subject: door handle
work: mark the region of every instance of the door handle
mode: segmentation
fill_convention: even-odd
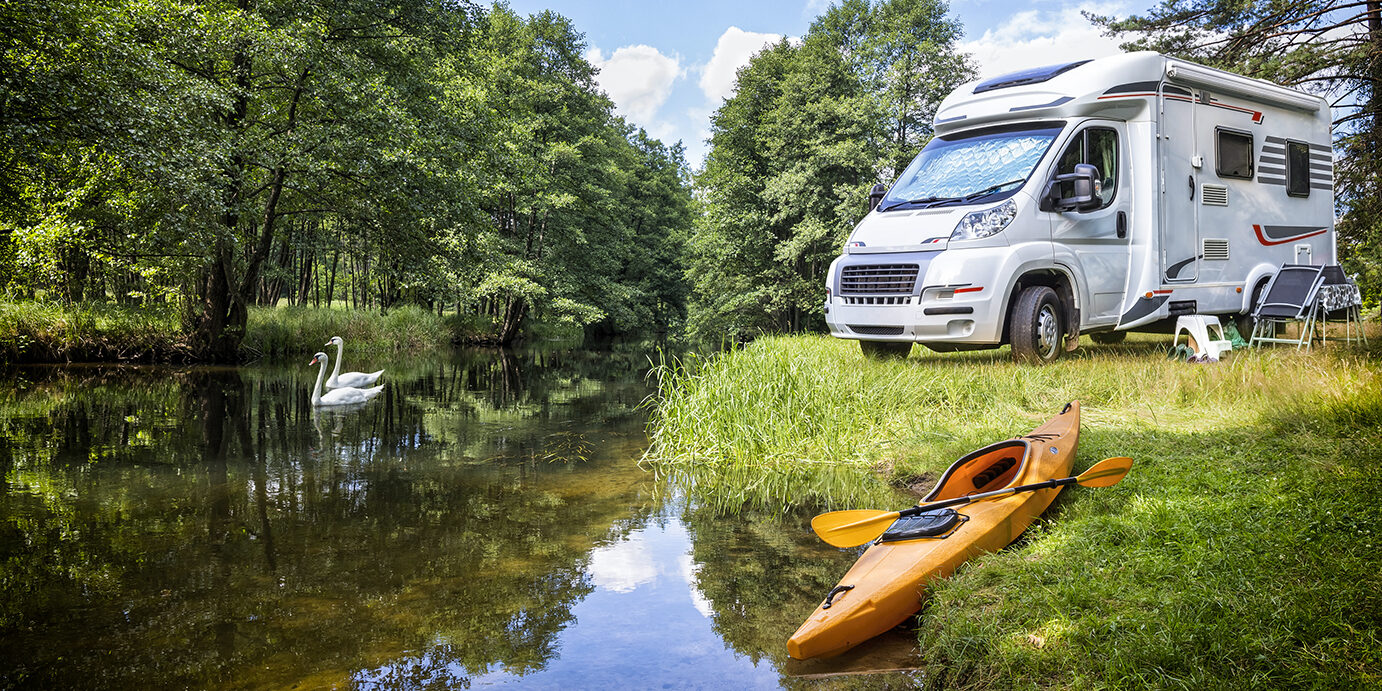
[[[1122,239],[1127,237],[1127,214],[1123,211],[1118,211],[1116,217],[1116,232],[1118,238]]]
[[[1195,196],[1195,183],[1193,175],[1192,176],[1188,176],[1189,194],[1191,200],[1193,201]]]

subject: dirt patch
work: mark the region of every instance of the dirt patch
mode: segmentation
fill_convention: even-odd
[[[930,472],[920,474],[903,476],[892,479],[892,485],[904,489],[918,496],[922,496],[929,492],[934,486],[940,475]]]

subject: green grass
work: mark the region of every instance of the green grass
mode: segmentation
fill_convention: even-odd
[[[936,584],[918,622],[928,682],[944,688],[1288,688],[1379,688],[1382,682],[1382,468],[1382,372],[1377,352],[1333,347],[1304,354],[1287,348],[1238,352],[1214,366],[1166,361],[1159,347],[1170,338],[1145,336],[1121,346],[1088,346],[1050,367],[1015,366],[1004,351],[937,356],[918,349],[907,361],[864,361],[855,344],[822,337],[770,338],[710,360],[663,370],[647,463],[669,472],[691,474],[724,506],[742,503],[899,508],[857,503],[892,486],[925,486],[956,457],[981,445],[1028,431],[1075,398],[1084,405],[1077,473],[1104,456],[1130,455],[1138,462],[1124,482],[1110,489],[1068,489],[1036,525],[1011,548],[973,560],[952,577]],[[862,471],[860,485],[841,492],[812,475],[821,469]],[[754,477],[790,477],[794,482],[751,486]]]
[[[134,307],[100,304],[59,305],[36,302],[0,302],[0,362],[81,362],[106,361],[179,362],[194,359],[179,312],[172,306]],[[457,338],[459,323],[414,306],[405,306],[383,313],[333,308],[285,307],[251,308],[241,349],[244,359],[272,356],[311,354],[320,350],[330,337],[340,335],[353,353],[420,352],[452,344]]]
[[[32,302],[10,303],[0,302],[0,361],[50,362],[123,360],[154,361],[183,359],[187,353],[177,311],[170,308],[131,308],[112,305],[87,305],[63,306]]]
[[[289,307],[251,308],[241,349],[248,353],[267,356],[309,354],[325,349],[323,344],[333,336],[341,336],[351,352],[417,352],[449,345],[453,339],[453,333],[447,321],[419,307],[409,305],[393,309],[382,315],[377,312],[333,308]]]

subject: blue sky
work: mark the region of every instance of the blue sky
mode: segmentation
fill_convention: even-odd
[[[767,43],[805,34],[812,20],[829,6],[829,0],[705,0],[693,3],[669,3],[652,0],[508,0],[513,10],[526,15],[549,9],[568,17],[586,37],[587,57],[601,70],[599,81],[621,115],[665,142],[683,141],[691,165],[698,168],[706,152],[710,115],[733,90],[734,71]],[[1079,14],[1082,9],[1118,16],[1145,11],[1152,3],[1141,0],[1112,0],[1100,3],[1089,0],[953,0],[950,13],[961,21],[965,34],[960,49],[972,55],[984,77],[1035,66],[1117,53],[1117,42],[1104,37]]]

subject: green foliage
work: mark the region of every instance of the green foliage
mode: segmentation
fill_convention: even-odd
[[[892,179],[930,138],[934,109],[950,90],[973,75],[970,66],[953,49],[960,36],[959,23],[946,17],[946,4],[932,0],[849,0],[826,11],[799,45],[785,40],[762,51],[738,73],[735,92],[712,117],[711,149],[696,182],[704,206],[691,240],[690,274],[693,284],[690,329],[704,343],[751,338],[760,333],[823,328],[824,274],[856,220],[865,210],[868,189],[874,183]]]
[[[353,307],[446,306],[477,329],[476,339],[508,342],[520,337],[528,316],[623,334],[680,328],[686,293],[681,258],[692,211],[689,181],[679,145],[665,146],[619,119],[596,85],[580,33],[564,18],[549,12],[523,18],[502,5],[483,10],[467,2],[278,0],[240,4],[131,0],[45,3],[23,0],[0,7],[0,243],[0,289],[12,297],[71,303],[174,304],[187,316],[187,344],[203,357],[228,358],[236,352],[251,305],[350,303]]]
[[[1359,272],[1365,299],[1374,304],[1382,293],[1382,161],[1378,157],[1382,144],[1382,94],[1376,86],[1382,79],[1382,17],[1377,4],[1332,0],[1311,3],[1245,2],[1234,0],[1165,0],[1142,15],[1123,18],[1085,14],[1112,35],[1131,38],[1123,47],[1132,50],[1153,50],[1313,92],[1328,99],[1334,108],[1335,190],[1339,232],[1338,255],[1350,272]]]

